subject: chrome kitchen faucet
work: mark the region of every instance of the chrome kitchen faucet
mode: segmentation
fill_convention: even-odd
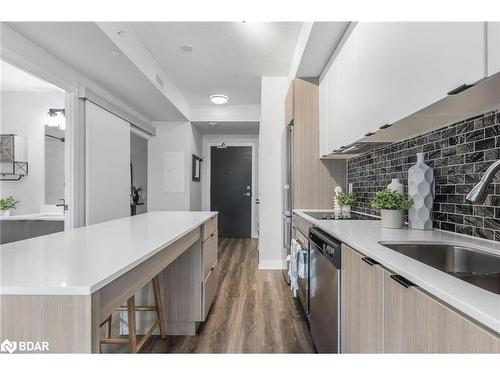
[[[488,185],[489,186],[496,174],[500,169],[500,160],[499,160],[489,166],[489,167],[481,178],[480,182],[475,185],[471,190],[466,197],[466,202],[474,204],[482,204],[487,196]]]

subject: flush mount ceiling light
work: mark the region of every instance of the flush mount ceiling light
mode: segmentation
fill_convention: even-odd
[[[209,98],[213,103],[218,104],[225,104],[229,99],[229,97],[225,95],[219,94],[213,94],[215,95],[211,95]]]
[[[112,55],[117,56],[121,56],[121,52],[116,49],[110,49],[108,52]]]
[[[185,45],[181,45],[181,47],[180,47],[183,51],[187,53],[191,53],[193,51],[193,47],[192,46],[188,44],[183,44]]]
[[[209,126],[213,128],[215,128],[217,126],[217,122],[209,122]]]

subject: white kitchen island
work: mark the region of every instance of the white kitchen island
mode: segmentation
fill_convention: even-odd
[[[0,247],[0,341],[47,341],[51,352],[98,352],[100,335],[99,324],[135,293],[150,282],[153,277],[161,273],[160,279],[164,301],[166,315],[170,313],[169,304],[174,306],[176,311],[184,311],[183,317],[176,317],[184,326],[204,320],[207,300],[204,294],[204,282],[210,279],[210,294],[217,278],[209,276],[216,271],[217,256],[208,276],[204,274],[206,256],[203,248],[210,238],[217,238],[217,212],[151,212],[144,214],[120,219],[22,241],[7,244]],[[188,256],[173,272],[168,272],[169,266],[175,266],[175,261]],[[166,316],[168,334],[168,323],[171,317]],[[183,289],[178,294],[176,289]]]

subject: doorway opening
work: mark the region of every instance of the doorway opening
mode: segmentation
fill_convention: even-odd
[[[1,243],[7,243],[57,232],[64,230],[69,217],[67,168],[69,156],[66,123],[66,92],[53,84],[32,75],[0,59],[1,120],[0,137],[0,197],[3,201],[10,200],[13,204],[1,207],[5,210],[0,211]]]
[[[243,238],[252,236],[252,203],[253,199],[252,182],[252,174],[253,153],[252,146],[228,146],[224,144],[224,146],[210,146],[210,209],[219,212],[219,237],[224,238]]]
[[[148,211],[147,205],[148,177],[148,139],[133,131],[131,131],[130,138],[130,169],[131,183],[130,204],[131,216],[144,213]]]

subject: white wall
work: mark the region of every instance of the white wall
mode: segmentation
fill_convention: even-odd
[[[262,77],[261,104],[261,113],[259,143],[259,196],[260,200],[259,217],[259,269],[282,269],[285,265],[282,258],[282,241],[283,237],[282,216],[282,198],[283,148],[285,125],[285,100],[290,80],[286,77]]]
[[[28,160],[29,174],[18,181],[0,182],[0,196],[7,196],[12,195],[18,202],[14,215],[39,212],[45,204],[45,169],[44,165],[45,131],[46,116],[49,108],[64,108],[65,102],[65,94],[61,92],[0,92],[1,111],[0,132],[4,134],[16,134],[28,138]]]
[[[198,130],[193,126],[191,124],[190,129],[191,133],[190,138],[190,145],[189,166],[187,178],[189,179],[190,183],[190,211],[198,211],[202,210],[202,192],[203,176],[201,176],[201,181],[192,181],[192,153],[200,157],[203,157],[202,137]]]
[[[172,211],[179,210],[183,211],[188,210],[200,210],[201,206],[201,188],[199,182],[193,182],[191,178],[191,166],[193,153],[200,155],[201,149],[201,138],[196,129],[194,129],[190,122],[184,121],[168,121],[164,122],[153,122],[157,132],[155,137],[152,137],[148,146],[148,181],[149,211],[161,210]],[[163,186],[164,152],[182,152],[184,155],[184,169],[185,183],[183,192],[164,192]]]
[[[253,146],[255,154],[252,161],[253,171],[252,206],[252,238],[258,238],[259,214],[258,205],[255,204],[255,199],[259,197],[259,164],[258,160],[259,150],[259,137],[256,135],[203,135],[203,152],[202,175],[202,210],[210,210],[210,199],[209,184],[210,182],[208,177],[210,173],[210,146],[214,144],[220,144],[224,142],[229,146],[234,145],[239,145],[248,144]]]

